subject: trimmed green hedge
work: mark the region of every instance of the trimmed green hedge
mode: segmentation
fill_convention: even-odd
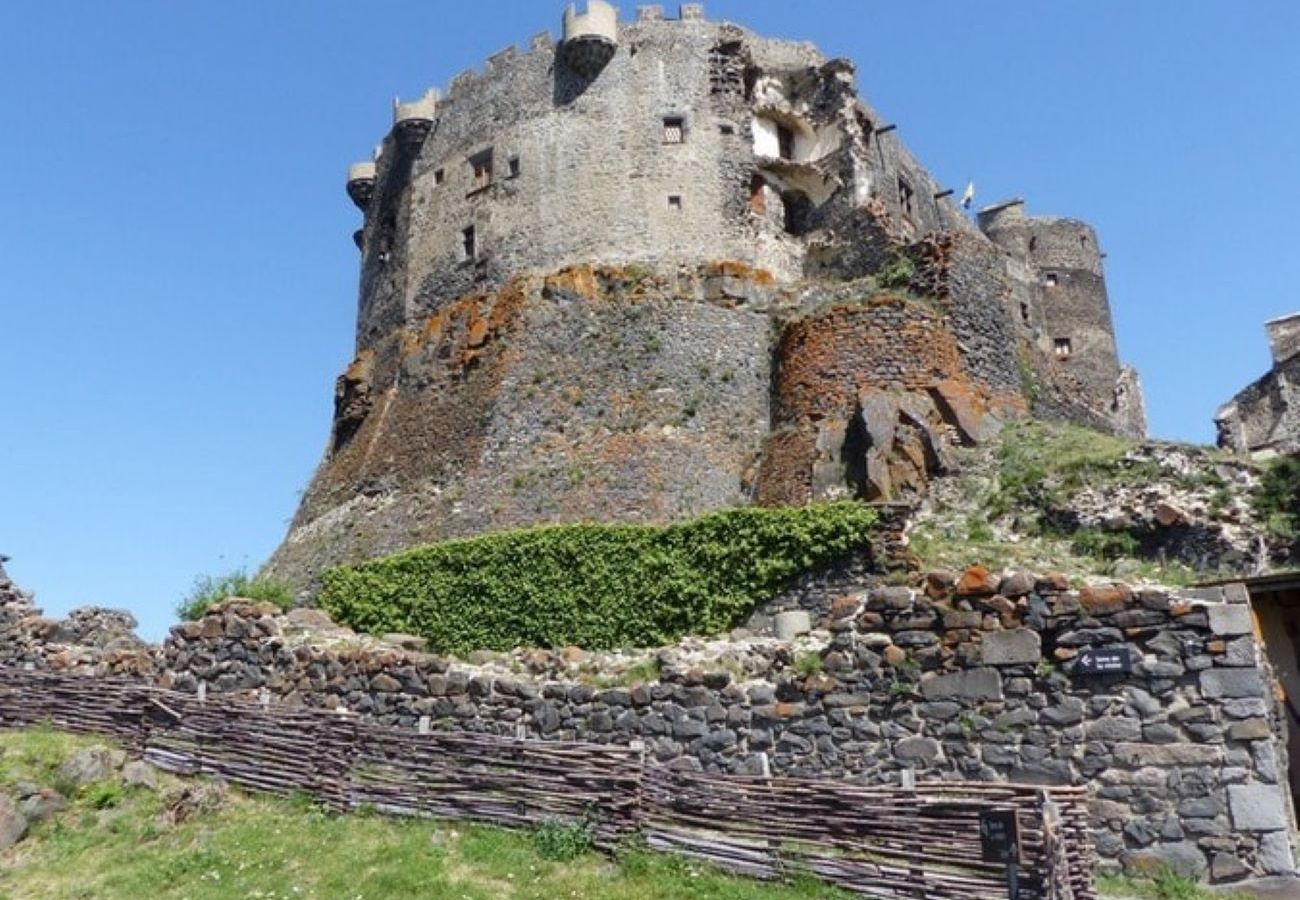
[[[868,546],[877,513],[854,501],[797,508],[728,510],[669,526],[601,525],[547,526],[441,543],[356,566],[328,569],[317,602],[339,622],[366,633],[401,632],[423,636],[439,651],[504,650],[517,646],[559,647],[572,644],[591,649],[664,645],[688,634],[718,633],[736,625],[758,605],[778,593],[792,577]]]

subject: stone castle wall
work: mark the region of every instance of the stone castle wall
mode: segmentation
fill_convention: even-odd
[[[1300,330],[1300,317],[1292,315],[1268,323],[1269,335],[1273,361],[1271,370],[1239,392],[1233,399],[1218,410],[1215,416],[1219,446],[1238,452],[1266,457],[1300,452],[1300,399],[1295,386],[1300,380],[1300,355],[1297,351],[1297,334]]]
[[[30,637],[52,627],[18,599],[0,604],[0,658],[7,664],[98,673],[132,671],[181,691],[246,692],[269,702],[346,710],[396,725],[611,743],[642,740],[656,760],[677,767],[709,771],[847,778],[866,783],[897,782],[905,769],[922,778],[1088,785],[1095,846],[1103,865],[1152,874],[1163,867],[1220,881],[1293,869],[1289,830],[1294,826],[1272,677],[1252,632],[1251,611],[1241,587],[1179,593],[1118,585],[1070,591],[1064,577],[994,576],[976,566],[958,577],[933,572],[921,587],[850,587],[827,603],[829,584],[805,585],[784,602],[807,601],[818,629],[788,641],[736,633],[731,641],[687,641],[675,648],[592,655],[575,648],[475,655],[467,663],[421,652],[413,637],[359,638],[312,609],[280,615],[274,607],[233,599],[196,622],[178,625],[162,648],[76,650]],[[1082,659],[1092,650],[1128,651],[1131,671],[1084,675]]]
[[[348,190],[365,213],[356,356],[337,383],[334,425],[324,458],[268,571],[309,594],[324,566],[357,561],[431,541],[544,522],[669,520],[726,506],[850,495],[889,500],[913,497],[942,465],[945,446],[981,440],[1007,418],[1033,410],[1106,428],[1134,429],[1135,418],[1116,403],[1119,372],[1095,238],[1082,223],[1026,218],[1015,203],[981,219],[984,234],[902,144],[897,130],[857,94],[852,63],[825,59],[811,45],[762,38],[736,25],[707,21],[695,6],[673,20],[652,9],[614,27],[612,10],[600,5],[597,19],[569,21],[581,45],[536,38],[528,50],[499,52],[482,71],[456,77],[447,93],[400,105],[377,160],[350,169]],[[911,301],[852,315],[836,309],[872,293],[868,280],[896,286],[909,266],[915,270]],[[811,374],[829,397],[775,405]],[[1068,332],[1069,353],[1058,359],[1053,336]]]

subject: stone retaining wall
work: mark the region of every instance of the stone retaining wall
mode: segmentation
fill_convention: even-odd
[[[812,632],[788,641],[752,636],[645,651],[590,655],[576,648],[475,655],[465,662],[420,652],[418,638],[358,638],[313,609],[280,615],[274,607],[232,599],[197,622],[179,624],[162,647],[151,650],[153,676],[167,688],[254,692],[266,701],[354,711],[395,725],[613,743],[643,740],[656,760],[690,770],[845,778],[867,783],[894,783],[909,769],[920,779],[997,780],[1089,786],[1096,848],[1104,866],[1151,872],[1163,867],[1219,881],[1293,870],[1289,831],[1294,822],[1271,674],[1254,635],[1246,593],[1241,587],[1181,592],[1117,585],[1071,590],[1064,576],[995,575],[975,566],[959,576],[933,572],[919,585],[851,589],[824,606]],[[1083,675],[1081,658],[1093,650],[1128,651],[1132,671],[1107,675]],[[30,662],[57,668],[57,653]]]

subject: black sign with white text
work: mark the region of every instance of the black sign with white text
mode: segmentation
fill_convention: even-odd
[[[1071,671],[1073,675],[1090,675],[1121,674],[1131,672],[1133,664],[1132,649],[1126,646],[1099,648],[1088,647],[1081,650]]]
[[[1015,810],[986,810],[980,812],[980,830],[983,862],[1010,863],[1018,862],[1020,856],[1018,814]]]

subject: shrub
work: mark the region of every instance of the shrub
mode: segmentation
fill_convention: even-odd
[[[229,597],[241,597],[261,602],[270,602],[284,610],[293,606],[293,591],[286,583],[260,576],[250,577],[245,570],[239,569],[219,576],[203,575],[197,577],[189,593],[178,605],[176,611],[181,620],[191,621],[202,617],[211,606]]]
[[[898,254],[891,259],[877,275],[877,282],[882,288],[893,289],[906,289],[916,277],[917,269],[913,260],[906,255]]]
[[[1265,523],[1266,528],[1272,536],[1293,542],[1300,531],[1300,463],[1300,457],[1288,456],[1273,461],[1264,472],[1253,500],[1255,511]]]
[[[558,862],[566,862],[574,860],[588,852],[593,844],[590,825],[585,822],[577,822],[547,821],[538,826],[533,833],[533,842],[538,855],[545,859]]]
[[[317,603],[338,621],[360,631],[418,633],[439,651],[506,650],[519,645],[553,647],[575,644],[591,649],[663,645],[690,633],[715,633],[735,626],[760,602],[776,594],[792,577],[868,546],[876,513],[856,501],[799,508],[727,510],[669,526],[583,525],[540,527],[436,544],[357,566],[326,570]]]
[[[823,671],[824,663],[820,654],[816,652],[811,652],[798,656],[794,663],[794,669],[797,674],[802,677],[807,677],[819,674]]]
[[[1132,534],[1121,531],[1114,532],[1095,529],[1080,529],[1071,537],[1071,547],[1074,552],[1082,556],[1088,556],[1098,560],[1111,560],[1137,556],[1141,549],[1140,542]]]

